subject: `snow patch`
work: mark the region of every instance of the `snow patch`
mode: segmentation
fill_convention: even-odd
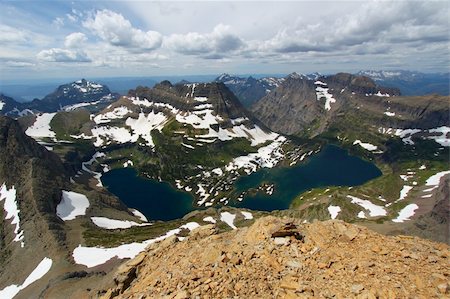
[[[74,219],[78,216],[85,215],[86,211],[89,206],[89,200],[85,195],[78,193],[70,191],[66,191],[62,190],[62,197],[61,201],[57,206],[56,210],[57,214],[61,219],[65,221]]]
[[[226,223],[227,224],[233,229],[237,229],[237,228],[234,224],[234,222],[236,215],[228,212],[223,212],[219,215],[221,215],[220,219],[221,221]]]
[[[5,299],[11,299],[15,297],[19,292],[36,281],[42,278],[51,268],[53,261],[49,258],[45,257],[28,276],[25,280],[23,284],[19,285],[11,285],[1,290],[0,291],[0,298]]]
[[[351,199],[351,203],[356,204],[360,206],[369,211],[369,216],[373,217],[380,216],[385,216],[387,215],[387,211],[381,206],[376,205],[369,201],[370,200],[365,200],[349,195],[346,196]]]
[[[244,211],[241,211],[241,213],[244,217],[245,220],[250,220],[254,218],[252,214],[252,213]]]
[[[5,219],[7,220],[12,219],[11,222],[12,225],[15,225],[14,231],[15,237],[12,241],[20,242],[21,247],[24,248],[24,240],[23,242],[24,235],[24,231],[20,229],[20,221],[18,204],[16,198],[16,190],[13,185],[9,190],[4,182],[0,189],[0,202],[4,200],[4,209],[6,212]]]
[[[406,185],[404,186],[403,187],[400,192],[400,196],[398,200],[396,202],[400,201],[406,198],[406,197],[410,190],[414,189],[412,188],[414,187]]]
[[[149,223],[137,223],[133,221],[123,220],[110,219],[105,217],[91,217],[92,222],[99,227],[107,229],[124,229],[129,228],[135,226],[143,226],[152,225]]]
[[[216,222],[216,221],[213,217],[209,216],[208,216],[204,218],[203,217],[203,221],[208,222],[215,224]]]
[[[263,147],[259,148],[257,153],[251,153],[247,155],[234,158],[225,168],[226,171],[230,171],[239,169],[243,169],[248,174],[256,171],[260,167],[267,168],[271,168],[278,164],[278,163],[284,156],[281,149],[281,145],[287,140],[284,136],[279,136],[275,141],[268,145]]]
[[[134,215],[140,219],[140,220],[144,222],[148,222],[148,220],[144,214],[138,210],[136,209],[130,209],[130,210],[132,213]]]
[[[96,124],[108,123],[112,121],[110,120],[117,119],[121,119],[128,114],[133,112],[124,106],[119,106],[121,107],[117,107],[112,111],[107,112],[103,114],[99,114],[93,119]]]
[[[127,160],[127,161],[123,163],[123,167],[126,168],[129,166],[133,166],[134,165],[132,161],[131,160]]]
[[[322,97],[326,99],[324,107],[327,111],[331,110],[331,103],[335,103],[336,101],[336,99],[332,97],[334,96],[327,91],[330,89],[319,86],[317,86],[316,89],[316,96],[318,101],[320,101]],[[318,81],[315,82],[320,82],[322,86],[323,85],[326,86],[326,84],[322,82]]]
[[[359,140],[355,140],[353,143],[353,145],[358,145],[358,144],[363,148],[369,151],[373,151],[377,150],[377,146],[373,145],[369,143],[364,143]]]
[[[336,218],[341,210],[342,209],[338,206],[336,206],[330,205],[328,208],[328,212],[330,213],[331,219],[336,219]]]
[[[35,138],[33,139],[51,138],[55,138],[56,134],[51,130],[50,123],[53,118],[56,114],[57,113],[42,113],[44,114],[37,115],[36,119],[32,126],[31,126],[24,132],[29,136]]]
[[[180,233],[182,229],[192,230],[200,226],[197,222],[191,222],[169,231],[165,234],[156,238],[147,240],[139,243],[137,242],[126,244],[111,248],[97,247],[88,247],[80,245],[74,249],[72,255],[76,263],[87,266],[88,268],[103,264],[114,257],[121,259],[129,258],[129,259],[133,258],[141,252],[144,251],[147,246],[156,242],[161,241],[169,237]]]
[[[410,220],[411,217],[414,216],[416,210],[419,208],[418,205],[414,204],[410,204],[408,205],[400,211],[397,217],[391,221],[398,223],[404,222],[405,221]]]

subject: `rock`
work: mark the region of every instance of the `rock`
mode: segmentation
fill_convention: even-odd
[[[222,233],[192,235],[184,241],[172,243],[158,252],[158,246],[140,257],[141,261],[137,260],[129,262],[135,267],[123,267],[125,276],[118,280],[119,285],[111,289],[111,297],[119,294],[119,298],[139,298],[142,294],[149,298],[187,298],[333,298],[423,298],[435,298],[437,293],[442,297],[448,296],[448,259],[440,257],[429,263],[428,258],[448,249],[447,244],[438,245],[426,240],[382,236],[369,230],[335,220],[301,225],[300,220],[282,219],[271,217],[264,217],[256,220],[252,226]],[[278,236],[272,237],[274,232],[285,231],[286,223],[295,225],[296,232],[302,231],[303,240],[299,242],[294,236]],[[278,243],[287,245],[275,245],[276,239],[283,240]],[[362,233],[367,237],[363,240],[359,238]],[[132,284],[126,282],[133,277]],[[138,275],[132,275],[135,268]],[[382,254],[384,250],[389,254]]]
[[[291,277],[289,276],[283,279],[280,285],[281,288],[286,289],[293,290],[297,290],[299,286],[299,283]]]
[[[351,292],[354,294],[359,294],[363,289],[364,291],[364,286],[360,284],[355,284],[351,286]]]
[[[284,237],[276,237],[273,239],[275,244],[278,245],[287,245],[291,242],[290,241],[288,238]]]
[[[181,290],[180,292],[179,290],[173,298],[176,299],[185,299],[190,298],[190,294],[189,292],[185,290]]]
[[[300,268],[301,266],[300,262],[293,260],[289,260],[291,261],[287,261],[286,266],[293,268]]]
[[[356,238],[359,232],[357,231],[359,230],[353,227],[350,227],[352,228],[348,228],[344,233],[344,236],[347,237],[349,241],[351,241]]]
[[[437,286],[438,289],[441,294],[448,294],[449,292],[449,284],[447,283],[442,283]]]

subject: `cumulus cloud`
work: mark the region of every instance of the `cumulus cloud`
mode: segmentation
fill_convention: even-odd
[[[103,40],[111,44],[111,45],[144,50],[153,50],[159,48],[162,42],[162,35],[155,31],[148,31],[146,32],[133,27],[129,20],[125,19],[121,14],[105,9],[106,10],[97,11],[94,17],[88,18],[83,24],[83,26],[91,31]]]
[[[65,41],[64,44],[66,48],[77,48],[83,45],[87,40],[87,38],[85,34],[78,32],[74,32],[76,33],[72,33],[65,37]]]
[[[222,57],[221,53],[229,53],[238,50],[246,45],[238,36],[231,32],[230,26],[220,24],[215,27],[211,33],[203,34],[192,32],[185,34],[172,34],[165,39],[164,44],[166,47],[176,52],[187,55],[192,55],[205,54],[205,57]]]
[[[57,48],[50,49],[41,51],[36,55],[39,60],[51,62],[91,62],[91,59],[87,55],[87,54],[82,51],[78,50],[72,50]]]

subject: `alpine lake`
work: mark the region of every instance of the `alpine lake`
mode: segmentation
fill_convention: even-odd
[[[252,189],[256,189],[262,184],[274,185],[274,192],[270,195],[265,192],[246,192],[242,201],[230,201],[229,206],[266,211],[287,209],[297,195],[314,188],[332,186],[358,186],[381,175],[381,171],[372,163],[350,155],[345,150],[333,145],[328,145],[318,153],[308,158],[305,163],[301,163],[291,167],[277,167],[270,169],[264,168],[247,176],[243,176],[236,181],[234,186],[238,194]],[[166,221],[180,218],[199,207],[193,207],[194,198],[191,194],[177,189],[165,182],[160,182],[140,177],[132,167],[112,170],[104,174],[101,179],[105,187],[123,201],[128,207],[138,209],[150,220],[161,220]]]

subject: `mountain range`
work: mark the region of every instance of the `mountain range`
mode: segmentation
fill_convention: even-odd
[[[371,78],[380,84],[391,87],[396,87],[400,89],[402,94],[408,96],[415,96],[428,95],[434,93],[441,95],[450,95],[450,73],[425,73],[410,71],[399,70],[391,71],[379,71],[367,70],[365,71],[359,71],[356,75],[363,75]]]
[[[35,112],[55,112],[61,110],[68,110],[83,106],[102,107],[118,98],[118,94],[111,93],[108,87],[97,83],[82,79],[77,81],[59,86],[55,91],[47,95],[41,99],[35,99],[30,102],[16,102],[13,98],[0,94],[0,113],[4,115],[16,116],[21,116]]]
[[[248,288],[250,298],[260,283],[263,296],[312,296],[329,294],[319,276],[342,277],[348,270],[361,279],[378,269],[371,284],[387,286],[378,296],[389,293],[395,283],[381,281],[389,267],[398,268],[399,259],[408,259],[406,271],[426,270],[427,278],[409,278],[398,272],[398,280],[408,286],[394,294],[409,296],[419,289],[424,297],[448,293],[448,284],[443,273],[448,250],[449,241],[448,162],[450,143],[449,96],[404,96],[399,88],[385,86],[384,81],[347,73],[302,75],[294,73],[282,78],[239,78],[224,74],[211,83],[161,82],[152,87],[138,86],[122,96],[112,93],[107,86],[84,80],[64,84],[43,99],[21,104],[4,95],[0,100],[0,194],[0,297],[10,298],[17,294],[22,297],[67,298],[140,295],[182,297],[199,296],[233,296]],[[240,179],[264,175],[261,169],[297,167],[311,163],[309,157],[322,150],[331,143],[377,166],[382,175],[361,185],[316,187],[295,196],[287,210],[259,211],[232,207],[247,194],[264,194],[270,200],[276,186],[263,177],[259,186],[238,192],[236,184]],[[194,211],[179,219],[155,221],[129,206],[103,186],[102,176],[111,171],[132,166],[141,177],[168,183],[174,188],[190,194]],[[371,295],[373,290],[363,282],[355,282],[339,289],[343,296]],[[430,239],[435,242],[403,237],[384,237],[359,227],[335,220],[310,224],[310,221],[338,219],[362,225],[385,234],[408,234]],[[187,257],[201,259],[195,270],[185,264]],[[241,286],[229,276],[230,271],[243,273]],[[316,282],[304,286],[296,278],[302,270],[302,276]],[[163,282],[154,270],[170,274],[172,279]],[[389,252],[379,246],[386,243]]]

